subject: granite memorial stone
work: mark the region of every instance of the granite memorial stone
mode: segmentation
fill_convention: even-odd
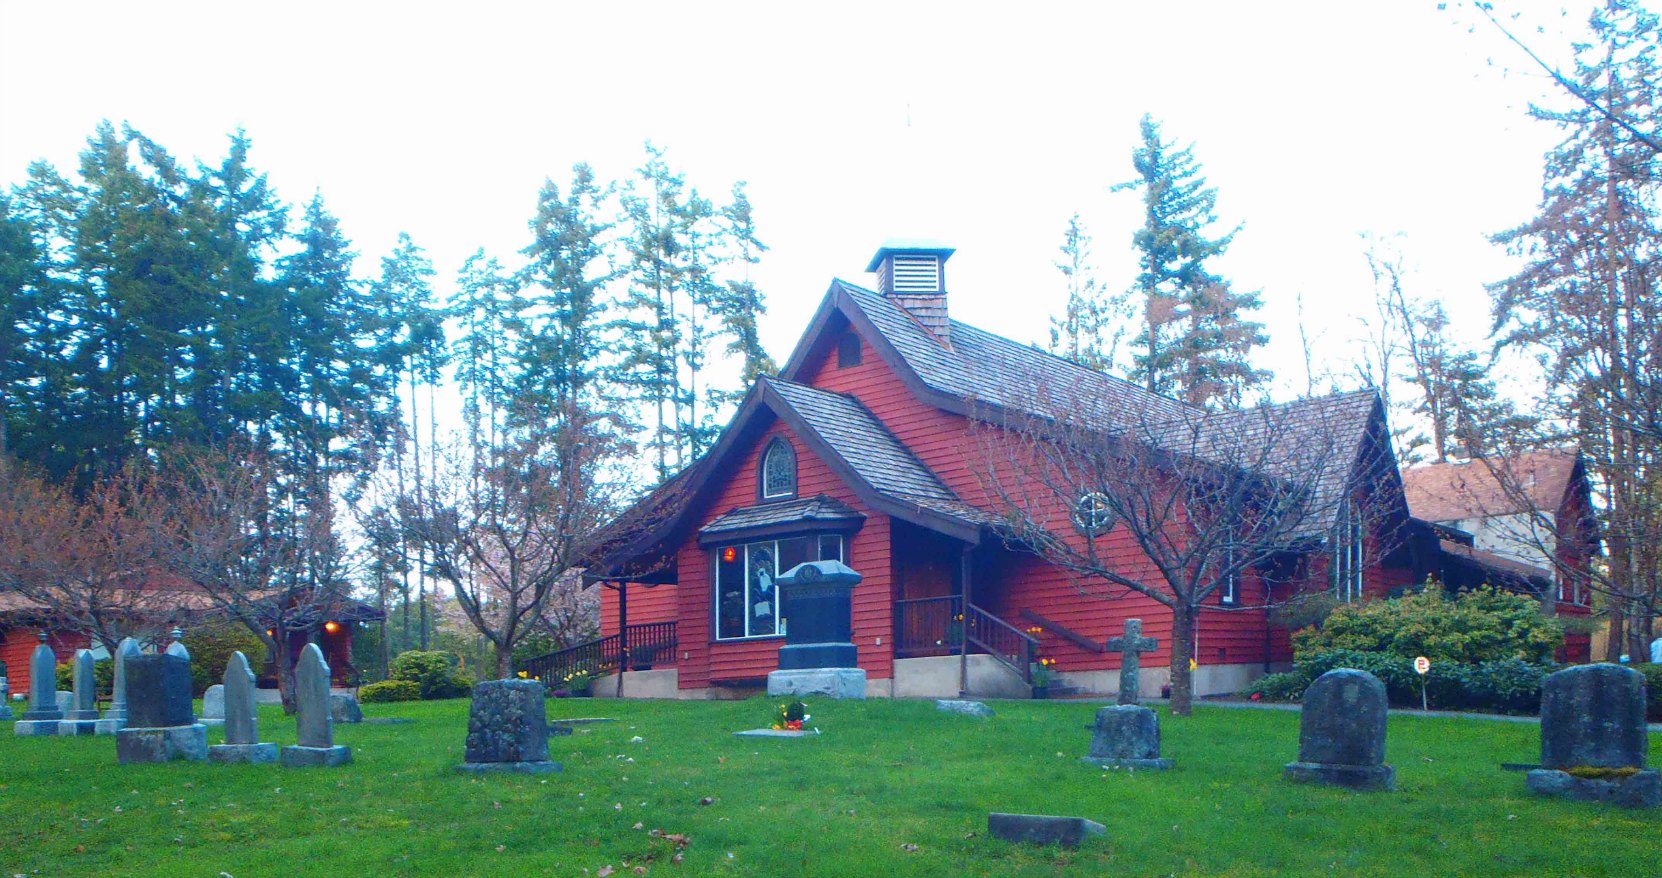
[[[220,725],[225,722],[226,714],[225,689],[223,684],[216,684],[205,689],[202,700],[203,706],[199,721],[207,725]]]
[[[175,627],[171,633],[172,640],[165,651],[166,654],[190,660],[190,655],[188,650],[182,641],[183,633],[181,628]]]
[[[21,720],[14,725],[14,734],[19,735],[57,735],[64,713],[59,707],[56,688],[56,661],[54,652],[47,643],[47,636],[44,630],[39,633],[39,643],[31,654],[30,665],[30,686],[28,706]]]
[[[364,717],[360,704],[354,695],[341,693],[330,695],[330,702],[331,719],[335,723],[363,723]]]
[[[72,663],[73,701],[71,709],[65,712],[65,718],[60,724],[59,735],[95,734],[99,713],[96,707],[96,662],[90,649],[79,649],[76,653]]]
[[[4,660],[0,660],[0,721],[13,719],[13,714],[10,704],[10,689],[8,668]]]
[[[176,759],[199,761],[207,758],[206,727],[194,721],[192,713],[190,661],[175,654],[129,656],[126,663],[128,724],[116,732],[118,762],[122,764],[149,762],[164,762]]]
[[[273,763],[279,759],[275,743],[261,743],[258,739],[258,726],[255,693],[255,677],[243,652],[232,652],[224,674],[222,687],[224,710],[225,743],[209,747],[209,759],[222,763]]]
[[[511,679],[486,681],[474,686],[465,747],[465,763],[456,767],[464,771],[510,771],[540,773],[562,770],[560,764],[550,760],[548,750],[549,724],[546,718],[546,696],[543,684],[536,680]]]
[[[351,762],[351,751],[349,747],[334,744],[329,703],[329,689],[330,671],[317,644],[309,643],[303,648],[296,670],[297,745],[282,747],[280,758],[281,765],[295,767],[336,766]]]
[[[1157,639],[1142,636],[1142,619],[1132,618],[1125,621],[1123,635],[1108,638],[1105,645],[1106,652],[1122,652],[1122,663],[1119,679],[1118,705],[1135,705],[1140,703],[1140,655],[1144,652],[1151,652],[1158,647]]]
[[[1163,770],[1171,767],[1174,760],[1160,756],[1160,733],[1158,717],[1152,709],[1138,705],[1121,704],[1099,708],[1095,716],[1095,727],[1089,753],[1082,761],[1108,767]]]
[[[96,733],[102,735],[113,734],[126,725],[127,715],[127,704],[126,663],[129,658],[142,654],[139,643],[135,638],[129,637],[121,641],[113,658],[112,701],[97,724]]]
[[[988,831],[991,836],[1007,841],[1031,843],[1044,845],[1055,844],[1063,847],[1076,848],[1088,837],[1106,834],[1106,827],[1099,823],[1079,817],[1015,814],[994,812],[988,815]]]
[[[1301,715],[1299,760],[1285,766],[1285,777],[1294,781],[1323,783],[1359,789],[1394,790],[1394,768],[1384,763],[1388,705],[1384,684],[1371,673],[1353,669],[1337,669],[1325,673],[1308,687],[1304,695]]]
[[[940,711],[984,718],[994,716],[994,710],[983,702],[970,700],[962,700],[942,699],[935,702],[936,709]]]
[[[860,574],[837,561],[815,561],[799,564],[776,579],[776,587],[786,624],[786,644],[779,649],[779,669],[768,675],[768,695],[823,695],[835,698],[863,699],[866,691],[866,672],[857,667],[857,651],[852,641],[852,591],[862,578]]]
[[[1646,767],[1649,743],[1645,716],[1646,689],[1643,675],[1633,669],[1605,663],[1568,668],[1549,675],[1542,688],[1541,725],[1541,768],[1528,772],[1526,786],[1539,793],[1637,807],[1662,807],[1662,773]]]

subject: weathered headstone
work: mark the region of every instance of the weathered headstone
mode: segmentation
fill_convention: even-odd
[[[255,677],[243,653],[237,650],[231,655],[224,674],[222,688],[224,710],[225,743],[209,747],[209,758],[215,762],[228,763],[273,763],[279,759],[275,743],[261,743],[258,739],[258,727],[255,697]]]
[[[71,709],[65,712],[65,718],[60,724],[59,735],[94,734],[99,714],[96,708],[96,662],[90,649],[79,649],[76,653],[72,663],[73,701]]]
[[[1526,785],[1535,792],[1585,800],[1602,801],[1629,807],[1662,807],[1662,773],[1646,767],[1649,743],[1645,717],[1646,693],[1644,676],[1633,669],[1605,663],[1569,668],[1549,675],[1542,688],[1541,725],[1542,767],[1527,774]]]
[[[9,670],[5,661],[0,659],[0,721],[13,719],[13,713],[9,704],[10,698]]]
[[[1173,760],[1160,755],[1160,733],[1158,717],[1152,709],[1143,706],[1122,704],[1099,708],[1095,716],[1095,727],[1089,753],[1082,761],[1102,766],[1126,768],[1163,770],[1172,767]]]
[[[293,767],[336,766],[351,762],[350,747],[334,744],[329,706],[329,689],[330,671],[317,644],[309,643],[303,648],[296,670],[297,745],[282,748],[280,758],[281,765]]]
[[[74,695],[72,691],[56,690],[55,697],[57,707],[60,713],[67,715],[70,711],[74,709]]]
[[[1088,837],[1106,834],[1106,827],[1099,823],[1079,817],[1015,814],[994,812],[989,814],[988,831],[993,837],[1008,841],[1032,843],[1044,845],[1053,844],[1072,848],[1077,847]]]
[[[20,720],[14,726],[14,734],[19,735],[57,735],[64,712],[58,706],[56,686],[56,661],[54,652],[47,643],[47,634],[43,629],[39,634],[39,643],[31,654],[30,665],[30,687],[28,707]]]
[[[1330,784],[1359,789],[1394,790],[1394,767],[1384,763],[1388,706],[1385,685],[1371,673],[1353,669],[1335,669],[1320,676],[1304,693],[1301,715],[1299,760],[1285,766],[1285,775],[1289,780]]]
[[[546,716],[546,696],[543,684],[536,680],[513,679],[481,682],[473,690],[465,749],[465,762],[456,768],[465,771],[511,771],[541,773],[561,770],[561,765],[549,759],[548,746],[549,726]]]
[[[1130,618],[1125,621],[1123,635],[1107,638],[1104,651],[1122,653],[1122,662],[1119,679],[1118,705],[1135,705],[1140,703],[1140,653],[1154,651],[1158,645],[1157,639],[1142,636],[1142,619]]]
[[[980,701],[966,700],[941,699],[934,702],[938,711],[961,714],[976,717],[990,717],[994,715],[994,711],[991,707]]]
[[[126,664],[128,725],[116,732],[118,762],[122,764],[169,761],[175,759],[198,761],[207,757],[206,727],[194,721],[192,713],[190,660],[174,655],[129,655]]]
[[[330,708],[332,723],[361,723],[365,720],[361,707],[356,697],[349,694],[340,693],[330,695]]]
[[[188,650],[182,641],[183,633],[181,628],[175,627],[171,633],[172,640],[165,650],[166,654],[183,658],[189,661],[190,655]]]
[[[199,721],[206,725],[221,725],[225,722],[226,714],[225,688],[223,684],[216,684],[204,690],[203,699],[203,708]]]
[[[775,587],[786,617],[786,644],[779,649],[779,669],[768,675],[768,695],[822,695],[834,698],[863,699],[866,693],[866,671],[857,667],[857,650],[852,641],[852,592],[863,576],[838,561],[814,561],[798,565],[777,578]]]
[[[113,658],[112,702],[96,725],[96,733],[102,735],[113,734],[126,725],[127,709],[126,661],[131,657],[142,654],[139,643],[135,638],[127,637],[120,642]]]

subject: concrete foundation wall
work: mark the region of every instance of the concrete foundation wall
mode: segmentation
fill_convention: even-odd
[[[1193,674],[1194,696],[1199,697],[1237,693],[1266,672],[1262,663],[1202,665]],[[1114,670],[1060,673],[1057,678],[1061,685],[1076,687],[1086,694],[1118,695],[1119,687],[1119,670]],[[1139,675],[1140,696],[1145,699],[1158,699],[1170,679],[1170,667],[1151,667],[1143,666]],[[1276,671],[1287,670],[1290,664],[1271,665]]]
[[[933,698],[955,698],[959,694],[960,658],[956,656],[938,656],[896,660],[892,691],[894,697]],[[1028,687],[1015,672],[988,655],[970,655],[967,663],[968,695],[976,697],[1011,698],[1027,698],[1030,694]]]

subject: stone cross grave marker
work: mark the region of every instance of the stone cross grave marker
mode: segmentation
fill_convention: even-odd
[[[538,680],[509,679],[481,682],[473,690],[465,748],[465,762],[456,769],[464,771],[512,771],[533,773],[561,771],[561,764],[550,760],[548,750],[549,725],[546,716],[546,699],[544,685]]]
[[[230,656],[223,679],[225,744],[209,747],[209,759],[222,763],[272,763],[277,761],[278,755],[275,743],[259,743],[255,693],[255,677],[243,652],[237,651]]]
[[[1535,792],[1583,800],[1607,802],[1627,807],[1662,807],[1662,773],[1646,767],[1649,745],[1645,715],[1646,707],[1644,676],[1635,670],[1606,663],[1567,668],[1549,675],[1542,687],[1541,724],[1541,768],[1527,773],[1527,786]],[[1578,776],[1603,773],[1607,776]]]
[[[301,767],[342,765],[351,761],[351,748],[333,743],[329,693],[330,670],[317,644],[309,643],[303,648],[296,672],[297,745],[282,748],[280,758],[281,765]]]
[[[206,726],[194,722],[192,713],[190,661],[175,655],[129,655],[126,665],[128,725],[116,732],[118,763],[123,764],[169,761],[175,759],[198,761],[207,759]]]
[[[1384,763],[1387,723],[1387,696],[1384,684],[1369,672],[1343,668],[1326,672],[1307,688],[1302,703],[1298,761],[1285,766],[1285,776],[1293,781],[1322,783],[1359,789],[1394,790],[1394,767]]]
[[[1125,621],[1123,635],[1107,638],[1104,651],[1122,653],[1122,666],[1120,671],[1118,705],[1135,705],[1140,703],[1140,653],[1151,652],[1158,647],[1157,639],[1142,636],[1142,619],[1132,618]]]
[[[56,665],[55,653],[47,643],[47,634],[43,629],[39,634],[39,643],[31,655],[30,664],[30,688],[28,704],[22,719],[14,725],[14,734],[19,735],[56,735],[64,712],[58,708],[55,673]]]

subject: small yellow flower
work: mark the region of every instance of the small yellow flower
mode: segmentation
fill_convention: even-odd
[[[517,676],[521,679],[526,679],[528,676],[528,671],[522,670],[517,672]]]

